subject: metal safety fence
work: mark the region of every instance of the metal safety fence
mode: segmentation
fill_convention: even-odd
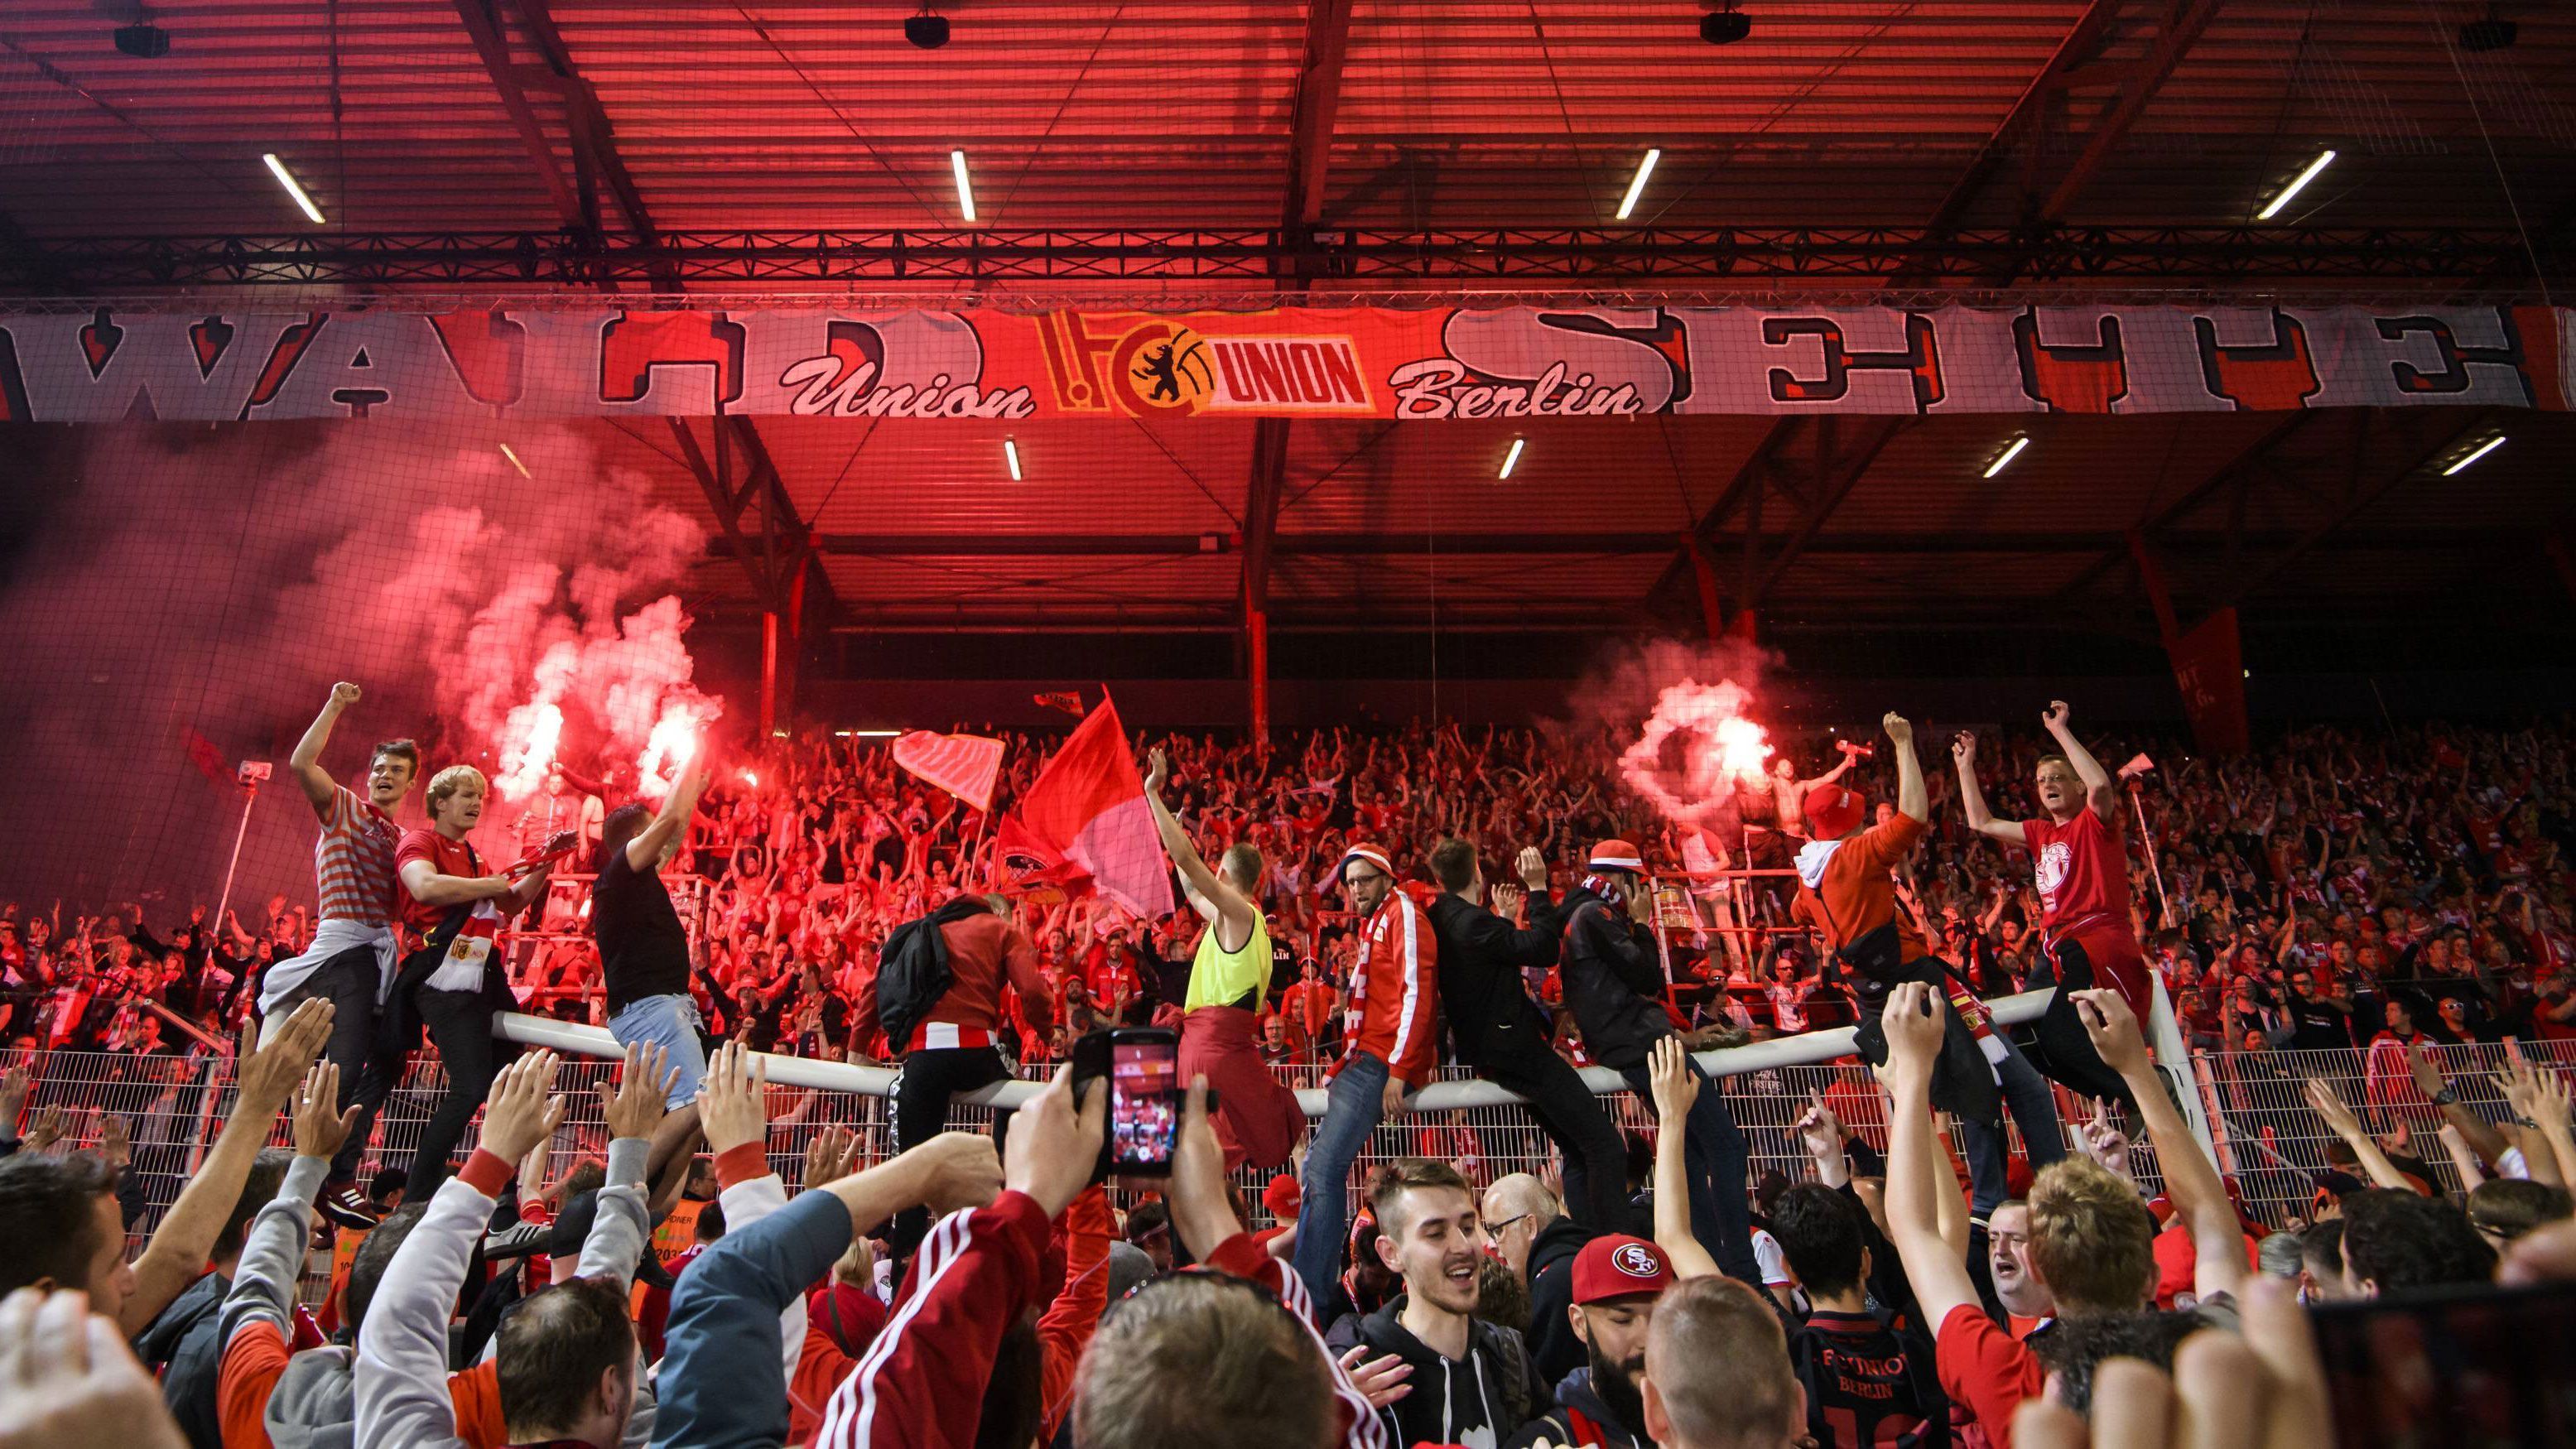
[[[2254,1216],[2276,1226],[2311,1214],[2321,1174],[2331,1170],[2364,1177],[2357,1168],[2337,1165],[2327,1154],[2336,1137],[2305,1101],[2305,1082],[2316,1078],[2334,1089],[2385,1147],[2419,1164],[2435,1190],[2455,1194],[2466,1186],[2439,1134],[2444,1115],[2417,1085],[2402,1053],[2391,1042],[2373,1050],[2273,1050],[2202,1054],[2193,1062],[2221,1168],[2236,1183],[2245,1206]],[[2576,1070],[2576,1041],[2428,1046],[2426,1055],[2463,1107],[2491,1126],[2504,1125],[2512,1115],[2494,1080],[2517,1051],[2525,1060],[2562,1071]]]
[[[0,1051],[0,1068],[28,1065],[36,1075],[25,1120],[61,1108],[68,1126],[55,1152],[95,1148],[108,1114],[125,1117],[146,1211],[131,1229],[138,1245],[177,1197],[231,1111],[235,1095],[231,1060],[213,1052],[171,1056]],[[1885,1148],[1883,1099],[1867,1068],[1851,1057],[1848,1028],[1774,1040],[1699,1057],[1747,1138],[1749,1187],[1773,1171],[1798,1181],[1811,1171],[1795,1125],[1813,1100],[1822,1100],[1873,1148]],[[1405,1112],[1381,1125],[1354,1168],[1358,1178],[1395,1156],[1427,1156],[1454,1161],[1479,1186],[1511,1172],[1552,1173],[1551,1142],[1519,1101],[1453,1066]],[[827,1124],[851,1129],[870,1163],[893,1154],[888,1070],[820,1060],[769,1057],[770,1162],[793,1183],[809,1142]],[[605,1157],[606,1136],[595,1086],[613,1079],[615,1050],[603,1030],[513,1014],[501,1019],[503,1035],[567,1052],[559,1088],[567,1101],[567,1115],[551,1147],[551,1174],[559,1176],[585,1157]],[[410,1165],[425,1122],[445,1093],[445,1075],[433,1053],[417,1053],[380,1113],[362,1175]],[[1635,1162],[1648,1162],[1653,1120],[1647,1105],[1599,1068],[1587,1072],[1617,1124],[1633,1134]],[[1050,1069],[1034,1062],[1021,1069],[1021,1081],[962,1098],[951,1107],[951,1126],[988,1129],[999,1101],[1018,1102]],[[1277,1069],[1313,1116],[1322,1110],[1323,1069],[1291,1065]],[[2047,998],[2041,993],[1997,1003],[1999,1020],[2033,1019]],[[2132,1155],[2132,1167],[2151,1192],[2161,1183],[2143,1142]],[[1248,1204],[1259,1204],[1268,1173],[1248,1170],[1237,1179]],[[2091,1109],[2059,1091],[2060,1119],[2071,1124]],[[288,1143],[282,1120],[268,1129],[272,1146]]]

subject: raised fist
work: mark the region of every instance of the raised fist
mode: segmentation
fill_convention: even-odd
[[[341,681],[332,686],[331,697],[332,703],[344,708],[357,703],[361,696],[360,687],[353,682]]]

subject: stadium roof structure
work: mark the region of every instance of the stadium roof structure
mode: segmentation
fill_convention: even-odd
[[[1032,309],[1101,297],[1135,307],[1492,295],[1999,301],[2076,297],[2542,302],[2576,293],[2576,18],[2555,4],[2387,0],[1527,0],[1104,0],[1100,3],[596,3],[592,0],[167,0],[133,7],[132,55],[92,0],[18,0],[0,21],[0,305],[105,296],[242,297],[344,307],[408,294],[858,295]],[[1676,417],[1399,424],[1361,419],[1059,419],[1027,424],[726,417],[582,423],[719,539],[698,575],[704,600],[776,612],[797,576],[816,624],[883,630],[1235,630],[1257,611],[1272,629],[1700,629],[1742,611],[1873,629],[1914,622],[2140,629],[2151,602],[2369,619],[2539,586],[2563,610],[2576,432],[2562,413],[2428,407],[2122,417]],[[909,45],[902,22],[924,12],[949,22],[944,46]],[[1703,41],[1711,10],[1746,18],[1743,40]]]

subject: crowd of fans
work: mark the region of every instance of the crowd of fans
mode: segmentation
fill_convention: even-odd
[[[2576,1036],[2576,947],[2566,884],[2576,825],[2568,733],[2427,728],[2395,734],[2311,728],[2233,761],[2193,758],[2167,740],[2134,739],[2158,760],[2136,795],[2157,849],[2131,851],[2136,921],[2196,1047],[2234,1052]],[[1426,883],[1431,846],[1455,835],[1497,864],[1535,846],[1563,889],[1586,841],[1636,839],[1672,895],[1668,946],[1685,1009],[1756,1035],[1851,1023],[1857,1008],[1790,920],[1786,870],[1726,888],[1678,885],[1690,863],[1761,861],[1765,829],[1677,827],[1638,801],[1598,737],[1418,726],[1398,731],[1315,733],[1266,750],[1206,738],[1170,737],[1174,814],[1209,858],[1244,840],[1269,861],[1263,905],[1277,962],[1261,1028],[1273,1061],[1313,1064],[1333,1057],[1357,935],[1328,891],[1330,868],[1354,839],[1383,845],[1403,879]],[[718,772],[670,874],[701,881],[696,997],[709,1027],[763,1051],[883,1061],[886,1043],[851,1032],[849,1007],[891,927],[990,877],[989,822],[979,811],[903,774],[877,741],[828,738],[778,748]],[[312,940],[313,914],[281,892],[250,912],[127,902],[88,916],[54,903],[0,901],[0,1043],[138,1054],[202,1051],[231,1034],[258,994],[244,988]],[[1053,998],[1041,1033],[1020,1012],[1008,1031],[1021,1060],[1054,1060],[1092,1024],[1141,1023],[1177,1000],[1197,917],[1138,920],[1098,897],[1023,907]],[[2027,857],[1980,840],[1962,824],[1948,771],[1928,771],[1935,814],[1903,897],[1934,947],[1990,1000],[2049,980]],[[511,975],[529,1010],[596,1022],[600,972],[574,877],[515,949]],[[1985,744],[1994,810],[2026,815],[2038,737],[2009,735]],[[524,811],[529,846],[559,820],[597,836],[598,800],[560,777]],[[1043,763],[1045,740],[1013,736],[994,808],[1002,812]],[[1583,1047],[1568,1016],[1557,1046],[1580,1061]],[[1795,813],[1769,828],[1797,840]]]
[[[2111,1095],[2062,1156],[2052,1115],[2006,1195],[1944,1080],[1974,999],[1910,973],[1862,985],[1792,922],[1815,909],[1815,875],[1691,876],[1694,861],[1765,867],[1806,836],[1795,760],[1685,826],[1652,815],[1595,742],[1449,728],[1313,735],[1273,749],[1166,739],[1150,773],[1195,852],[1192,890],[1258,894],[1276,988],[1259,1002],[1264,1057],[1351,1063],[1309,1148],[1335,1161],[1419,1086],[1412,931],[1461,942],[1461,914],[1492,910],[1491,959],[1531,952],[1526,979],[1556,1051],[1616,1067],[1653,1106],[1653,1141],[1617,1182],[1551,1118],[1562,1166],[1480,1182],[1447,1159],[1393,1159],[1343,1211],[1341,1167],[1276,1178],[1258,1216],[1227,1181],[1246,1150],[1194,1085],[1167,1178],[1102,1184],[1103,1092],[1063,1070],[992,1135],[904,1133],[882,1154],[835,1125],[814,1134],[795,1194],[770,1159],[776,1106],[753,1052],[922,1063],[923,1034],[880,1032],[879,960],[895,927],[992,883],[989,821],[897,773],[886,753],[835,739],[725,766],[668,857],[698,926],[687,988],[719,1048],[700,1071],[644,1041],[602,1089],[603,1151],[552,1172],[565,1107],[549,1052],[448,1076],[456,1128],[484,1098],[479,1145],[453,1175],[443,1145],[351,1219],[334,1205],[368,1129],[341,1073],[351,999],[262,989],[315,929],[280,897],[254,936],[231,913],[170,928],[131,904],[92,919],[6,907],[7,1041],[168,1062],[235,1049],[229,1115],[134,1254],[141,1163],[121,1118],[67,1136],[58,1113],[24,1121],[30,1068],[0,1080],[0,1444],[931,1445],[1732,1445],[2077,1442],[2108,1424],[2144,1442],[2322,1442],[2332,1391],[2300,1306],[2576,1276],[2569,1090],[2555,1067],[2509,1058],[2492,1122],[2426,1056],[2430,1042],[2541,1040],[2571,1031],[2567,734],[2301,732],[2246,760],[2143,759],[2124,798],[2079,747],[2093,808],[2143,811],[2126,860],[2136,933],[2200,1045],[2229,1047],[2239,1081],[2284,1049],[2351,1054],[2370,1086],[2359,1104],[2286,1067],[2340,1146],[2295,1234],[2249,1219],[2169,1097],[2122,990],[2061,991]],[[1180,1018],[1198,916],[1136,921],[1098,902],[1028,899],[938,926],[980,998],[937,1042],[990,1025],[1023,1061],[1052,1059],[1095,1026]],[[1990,997],[2057,981],[2028,860],[1971,830],[1953,781],[1915,766],[1911,727],[1890,715],[1901,787],[1829,838],[1890,843],[1902,924],[1965,987]],[[1743,1139],[1687,1047],[1858,1021],[1885,1098],[1814,1102],[1796,1130],[1810,1167],[1746,1200]],[[508,899],[530,926],[503,941],[520,1004],[596,1022],[581,890],[454,865],[418,830],[400,852],[406,933],[439,919],[414,893]],[[516,824],[522,847],[603,827],[620,854],[648,811],[594,808],[568,775]],[[2037,743],[1987,739],[1985,799],[1999,817],[2033,814]],[[483,783],[443,770],[428,790],[440,830],[473,829]],[[366,829],[357,798],[322,775],[310,791],[326,833]],[[399,804],[417,768],[397,742],[376,749],[374,799]],[[2466,1191],[2446,1195],[2408,1134],[2439,1136]],[[997,811],[1035,775],[1040,751],[1019,739]],[[318,1261],[332,1283],[316,1314],[296,1288]],[[1486,1025],[1467,1059],[1502,1060]],[[2156,1170],[2132,1175],[2133,1131]]]

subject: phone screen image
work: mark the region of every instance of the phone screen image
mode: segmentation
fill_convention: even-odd
[[[2327,1376],[2336,1442],[2340,1445],[2432,1449],[2438,1446],[2562,1445],[2576,1443],[2576,1378],[2567,1369],[2566,1346],[2576,1334],[2576,1285],[2554,1284],[2537,1288],[2495,1289],[2482,1286],[2429,1291],[2407,1297],[2323,1306],[2310,1314]]]
[[[1110,1143],[1115,1167],[1120,1172],[1163,1173],[1169,1170],[1179,1122],[1177,1042],[1163,1041],[1115,1041],[1112,1046],[1111,1095],[1109,1106]]]

